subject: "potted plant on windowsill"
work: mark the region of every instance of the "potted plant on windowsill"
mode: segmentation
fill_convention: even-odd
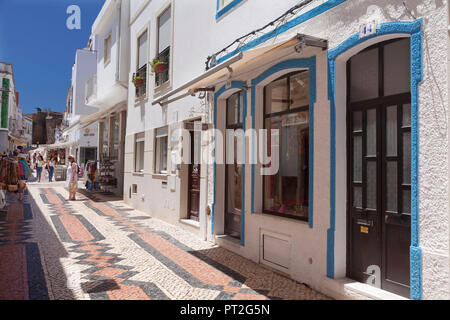
[[[134,83],[135,87],[139,87],[143,85],[144,83],[143,77],[138,76],[134,75],[132,81]]]
[[[151,65],[152,67],[152,73],[156,73],[157,74],[161,73],[165,71],[167,67],[167,65],[166,63],[162,61],[157,58],[154,58]]]

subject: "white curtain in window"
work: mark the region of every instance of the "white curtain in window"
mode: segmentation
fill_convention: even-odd
[[[147,31],[145,31],[144,34],[141,35],[138,40],[138,69],[145,65],[147,62]]]
[[[168,47],[170,46],[171,40],[171,8],[169,8],[159,17],[158,22],[158,36],[159,40],[158,53],[160,53]]]

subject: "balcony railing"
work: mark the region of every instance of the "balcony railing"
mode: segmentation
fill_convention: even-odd
[[[137,71],[133,76],[133,78],[137,77],[141,77],[143,81],[143,84],[139,86],[136,86],[136,97],[138,98],[143,97],[146,95],[147,73],[147,66],[146,64],[139,69]]]
[[[169,74],[170,64],[169,66],[170,60],[170,47],[168,47],[160,53],[158,57],[157,57],[161,62],[165,62],[166,64],[166,68],[163,72],[156,74],[155,75],[155,82],[156,86],[159,86],[163,84],[169,80]]]
[[[86,86],[86,103],[87,103],[92,99],[96,97],[97,93],[97,77],[98,76],[94,75],[87,81]]]

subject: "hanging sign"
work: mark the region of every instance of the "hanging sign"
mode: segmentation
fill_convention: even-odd
[[[377,25],[376,21],[372,21],[368,23],[366,23],[361,25],[359,29],[359,37],[360,39],[375,34],[377,29]]]

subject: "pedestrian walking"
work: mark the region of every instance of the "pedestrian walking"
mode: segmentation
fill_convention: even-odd
[[[54,169],[55,163],[55,158],[53,157],[51,157],[47,164],[48,166],[49,178],[49,182],[52,182],[53,180]]]
[[[75,160],[74,156],[70,155],[68,158],[69,163],[68,164],[66,178],[66,186],[69,190],[69,197],[68,201],[75,201],[76,199],[75,197],[77,192],[78,186],[78,166]]]
[[[45,164],[43,157],[39,154],[37,157],[36,165],[37,175],[38,182],[42,181],[41,180],[41,176],[43,168]]]

